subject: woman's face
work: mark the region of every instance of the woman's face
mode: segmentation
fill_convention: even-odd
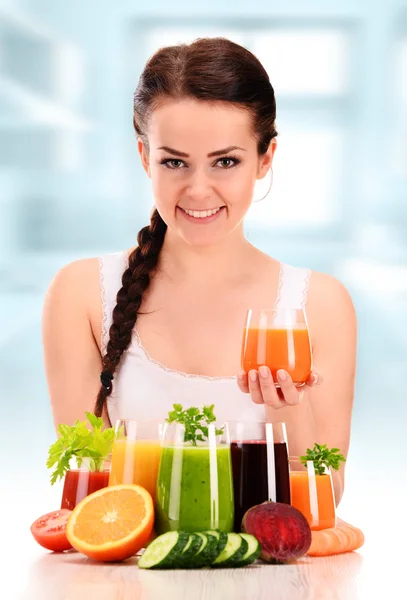
[[[176,233],[188,244],[201,246],[217,243],[239,228],[252,201],[256,179],[262,179],[269,170],[276,145],[274,139],[266,155],[259,157],[257,150],[257,142],[253,133],[252,117],[247,111],[225,103],[187,99],[166,101],[154,110],[148,124],[149,154],[140,138],[138,143],[143,165],[152,182],[154,199],[157,209],[170,230]]]

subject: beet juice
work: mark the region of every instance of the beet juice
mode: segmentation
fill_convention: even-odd
[[[235,519],[235,531],[240,533],[242,520],[246,510],[271,499],[269,495],[268,467],[267,458],[267,444],[266,440],[249,441],[232,441],[231,446],[234,493]],[[274,442],[274,462],[276,497],[277,502],[290,504],[290,486],[287,444],[283,442]]]

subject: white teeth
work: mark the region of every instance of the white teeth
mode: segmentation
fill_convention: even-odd
[[[204,211],[195,211],[184,209],[184,213],[185,212],[189,215],[195,218],[205,218],[211,216],[215,214],[219,211],[221,207],[218,208]]]

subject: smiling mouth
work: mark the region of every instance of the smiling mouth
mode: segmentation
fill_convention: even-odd
[[[179,207],[182,210],[187,214],[192,217],[197,218],[206,218],[215,214],[219,212],[223,207],[224,206],[216,208],[200,211],[186,209]]]

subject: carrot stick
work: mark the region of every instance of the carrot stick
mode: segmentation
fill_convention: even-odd
[[[329,554],[332,546],[332,537],[328,529],[324,530],[312,531],[312,536],[311,545],[307,553],[310,556],[324,556]]]
[[[351,525],[340,519],[338,519],[337,526],[341,529],[347,532],[350,537],[350,546],[348,551],[353,551],[363,546],[365,540],[363,532],[358,528]]]
[[[311,545],[307,553],[310,556],[327,556],[357,550],[364,544],[364,536],[361,530],[338,519],[338,524],[336,527],[323,530],[313,530]]]
[[[336,528],[332,528],[331,533],[336,539],[336,545],[332,549],[332,553],[346,552],[347,548],[351,547],[350,533],[346,530],[342,528],[334,527]]]

